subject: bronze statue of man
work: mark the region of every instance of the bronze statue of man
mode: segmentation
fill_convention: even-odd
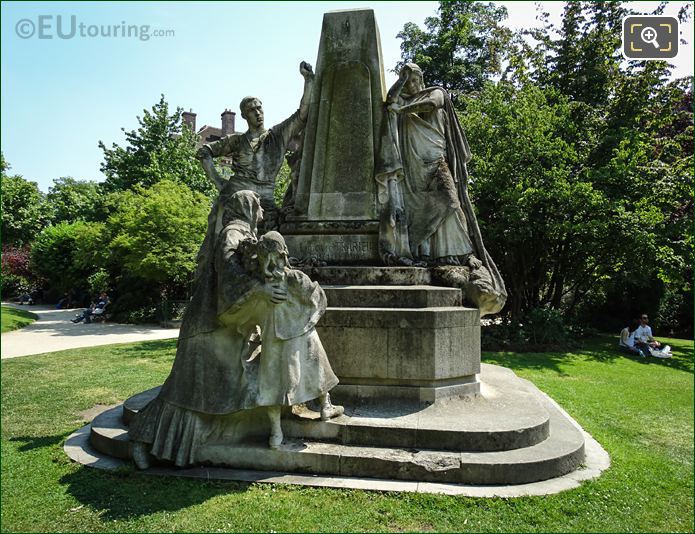
[[[228,196],[237,191],[248,190],[255,191],[260,196],[265,215],[265,220],[262,230],[276,229],[278,224],[278,212],[274,200],[274,191],[277,175],[281,167],[290,140],[305,127],[314,76],[312,66],[303,61],[300,65],[300,72],[304,78],[304,90],[299,109],[286,120],[268,129],[264,125],[264,113],[261,101],[258,97],[245,97],[240,104],[241,116],[248,122],[248,130],[243,133],[233,133],[200,148],[197,154],[207,175],[215,184],[221,195]],[[212,159],[219,156],[231,156],[233,176],[230,180],[223,179],[216,170]]]

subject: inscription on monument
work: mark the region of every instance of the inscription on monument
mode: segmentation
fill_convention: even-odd
[[[342,259],[355,262],[368,261],[378,257],[378,247],[376,235],[325,235],[318,238],[314,236],[296,236],[287,236],[287,240],[290,245],[292,255],[302,259],[314,257],[327,261]]]

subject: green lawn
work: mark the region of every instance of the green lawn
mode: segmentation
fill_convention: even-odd
[[[38,317],[38,316],[30,312],[6,306],[1,306],[0,322],[1,322],[0,332],[4,333],[19,329],[35,321]]]
[[[572,353],[521,354],[487,353],[484,360],[508,366],[552,396],[610,453],[613,466],[597,480],[558,495],[509,499],[479,499],[433,495],[402,494],[176,479],[141,475],[131,468],[111,473],[75,465],[62,452],[65,437],[83,424],[78,413],[99,404],[111,404],[162,382],[169,370],[175,349],[175,340],[83,349],[2,361],[2,531],[209,531],[527,531],[693,531],[693,346],[691,341],[667,340],[674,348],[674,359],[647,363],[618,354],[613,336],[597,338]]]

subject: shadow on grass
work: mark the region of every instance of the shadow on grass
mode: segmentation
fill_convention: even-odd
[[[46,447],[54,446],[63,442],[70,432],[67,432],[62,434],[51,436],[20,436],[9,438],[9,442],[23,442],[23,445],[19,446],[17,450],[21,452],[25,452]]]
[[[127,520],[160,512],[175,512],[204,502],[219,495],[245,492],[252,483],[231,481],[205,481],[172,477],[150,476],[136,472],[134,467],[126,467],[111,472],[82,467],[76,472],[62,477],[59,482],[67,488],[67,492],[83,504],[89,506],[98,512],[103,511],[102,518],[106,520]]]
[[[693,352],[691,346],[687,349],[677,346],[672,348],[673,358],[663,359],[651,357],[644,360],[637,355],[625,353],[620,350],[614,336],[604,335],[581,341],[578,347],[564,351],[541,352],[486,352],[483,358],[485,362],[498,364],[512,369],[547,370],[553,371],[563,377],[569,376],[562,368],[563,364],[568,364],[575,360],[594,361],[608,364],[612,364],[623,359],[630,359],[643,365],[652,365],[666,367],[694,374]]]

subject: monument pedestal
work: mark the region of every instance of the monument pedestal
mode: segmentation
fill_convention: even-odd
[[[502,367],[481,364],[479,311],[461,307],[461,290],[426,285],[427,269],[393,268],[328,267],[309,269],[313,278],[322,280],[329,306],[317,329],[340,383],[331,393],[334,401],[345,405],[345,415],[321,422],[319,414],[303,406],[285,411],[282,422],[285,439],[278,449],[268,448],[269,421],[262,413],[244,415],[253,423],[235,438],[208,442],[197,454],[196,462],[241,469],[290,472],[317,475],[464,484],[521,484],[560,477],[579,468],[585,457],[583,431],[536,387]],[[129,398],[123,405],[97,417],[91,425],[90,442],[101,452],[121,458],[131,457],[127,426],[137,412],[158,394],[159,387]],[[329,281],[355,282],[359,285],[324,283]],[[388,285],[397,280],[404,285]]]
[[[367,286],[323,285],[328,301],[328,308],[317,329],[333,369],[341,383],[331,392],[335,402],[352,404],[364,401],[409,401],[431,403],[439,399],[475,394],[481,390],[477,375],[480,371],[480,330],[478,309],[461,308],[461,290],[420,285],[404,286]]]

